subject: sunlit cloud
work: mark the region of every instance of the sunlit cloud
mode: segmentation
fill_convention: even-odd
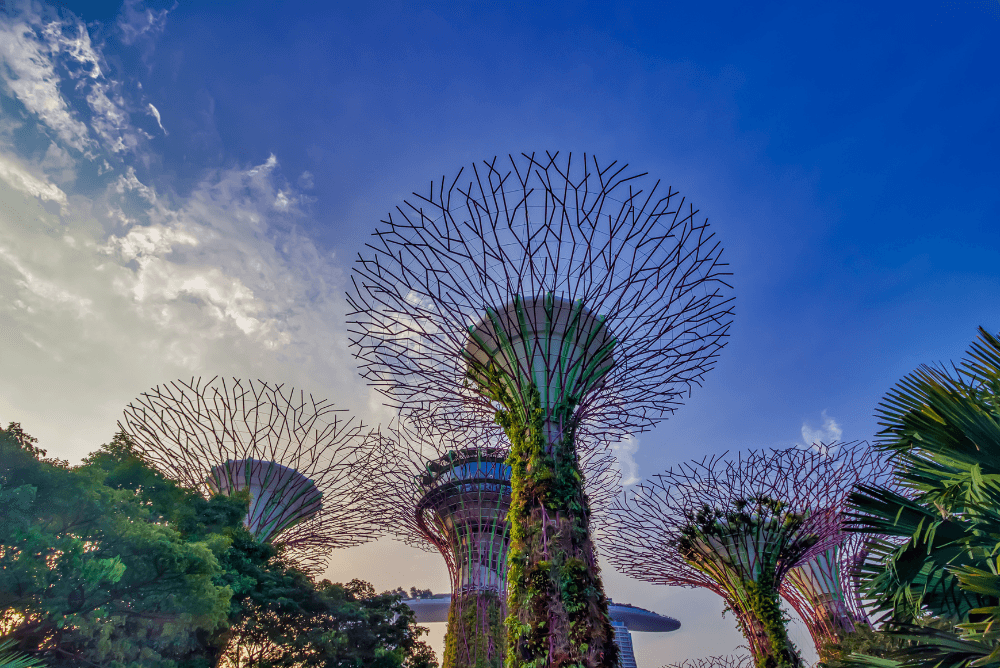
[[[378,400],[357,376],[354,360],[347,349],[343,271],[331,255],[322,253],[297,225],[305,216],[300,193],[281,175],[278,158],[271,154],[257,164],[209,172],[184,195],[148,183],[119,157],[126,153],[147,157],[126,109],[147,110],[163,127],[157,109],[144,101],[123,99],[123,87],[101,70],[102,56],[90,41],[86,26],[69,18],[43,17],[31,9],[0,25],[1,93],[36,125],[17,126],[31,141],[17,145],[0,132],[0,329],[7,334],[0,358],[6,372],[0,380],[0,421],[16,420],[65,455],[81,456],[111,435],[124,404],[150,387],[176,378],[222,374],[271,380],[300,388],[362,413],[365,423],[385,420]],[[127,4],[119,27],[133,37],[153,29],[135,4]],[[92,175],[96,166],[98,181],[76,188],[76,175],[86,167]]]
[[[129,116],[117,82],[108,79],[101,68],[102,58],[93,45],[85,25],[81,22],[41,14],[52,11],[41,6],[25,5],[20,16],[0,23],[0,80],[8,93],[22,104],[27,112],[52,131],[63,145],[93,159],[100,150],[117,153],[136,148],[139,144],[139,135],[129,124]]]
[[[57,186],[48,182],[43,178],[32,175],[24,168],[18,165],[13,159],[0,155],[0,178],[15,189],[30,196],[49,201],[57,202],[64,211],[67,204],[66,194]]]

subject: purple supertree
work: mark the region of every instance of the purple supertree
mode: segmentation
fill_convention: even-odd
[[[856,624],[871,625],[864,607],[859,588],[858,568],[864,560],[873,537],[865,534],[845,532],[841,536],[840,542],[808,562],[790,570],[781,587],[781,594],[793,607],[806,625],[818,653],[822,654],[825,645],[838,641],[844,634],[854,632]],[[845,501],[859,483],[886,488],[894,488],[891,462],[886,455],[865,442],[829,446],[814,444],[818,452],[827,454],[836,465],[824,478],[826,487],[818,497],[808,504],[815,509],[832,497],[840,499],[835,511],[842,515]]]
[[[732,311],[718,245],[703,218],[672,188],[664,189],[614,162],[602,166],[595,158],[524,155],[475,164],[464,179],[461,171],[446,188],[444,180],[388,216],[356,267],[350,302],[352,343],[364,376],[400,409],[458,433],[498,422],[511,444],[512,483],[508,658],[511,665],[614,665],[617,655],[592,543],[575,442],[580,426],[608,442],[648,428],[673,411],[713,364],[728,330]]]
[[[502,668],[505,659],[507,639],[503,621],[506,614],[507,566],[511,529],[507,517],[511,500],[510,465],[506,463],[510,447],[495,430],[471,431],[458,440],[452,433],[428,428],[419,429],[396,422],[379,436],[379,495],[385,530],[404,542],[424,550],[441,552],[449,572],[452,592],[441,668]],[[606,508],[620,490],[620,475],[613,455],[598,443],[589,441],[580,456],[580,465],[586,477],[586,490],[594,508]]]
[[[614,522],[608,529],[611,562],[626,575],[659,584],[706,588],[722,596],[733,612],[757,665],[801,666],[801,659],[789,639],[778,596],[790,571],[837,547],[844,540],[840,510],[849,492],[839,482],[845,475],[845,461],[831,456],[827,447],[749,452],[729,461],[719,455],[675,467],[637,486],[612,507]]]
[[[258,539],[282,546],[289,560],[313,576],[323,571],[332,549],[357,545],[378,536],[380,528],[372,494],[372,442],[363,425],[325,401],[284,386],[257,381],[218,378],[174,381],[151,389],[129,404],[118,426],[130,436],[144,459],[166,476],[206,495],[247,490],[251,498],[245,525]]]

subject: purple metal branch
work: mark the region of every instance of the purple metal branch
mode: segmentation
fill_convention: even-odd
[[[468,383],[470,330],[490,312],[504,314],[516,297],[535,303],[550,293],[561,304],[582,304],[588,313],[601,317],[613,340],[614,365],[608,370],[584,370],[593,382],[570,375],[582,373],[570,364],[550,366],[544,370],[546,387],[585,387],[588,392],[576,398],[575,416],[607,441],[642,431],[673,411],[713,365],[731,323],[731,305],[719,245],[696,209],[671,188],[665,189],[613,162],[603,166],[591,156],[573,162],[572,156],[522,154],[473,165],[470,174],[459,173],[446,189],[443,180],[392,213],[376,231],[367,256],[359,258],[349,296],[351,342],[364,377],[407,415],[416,413],[455,430],[492,423],[497,406]],[[538,378],[527,359],[520,359],[520,385]],[[545,343],[536,341],[528,355],[540,360]]]
[[[118,426],[131,436],[145,459],[164,475],[207,496],[214,490],[250,489],[253,497],[247,524],[263,538],[284,546],[290,559],[312,575],[322,572],[331,550],[363,543],[376,537],[381,529],[377,502],[372,493],[374,468],[372,434],[329,402],[279,384],[217,377],[208,380],[174,381],[151,389],[129,404]]]

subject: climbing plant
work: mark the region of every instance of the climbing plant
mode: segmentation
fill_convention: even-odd
[[[477,591],[469,594],[454,593],[449,613],[448,628],[445,639],[445,648],[442,660],[442,666],[460,668],[499,668],[503,666],[506,653],[506,640],[503,616],[503,603],[499,595],[488,592]]]
[[[497,410],[496,420],[511,441],[508,463],[512,468],[511,506],[508,517],[511,525],[511,544],[508,560],[507,668],[517,668],[617,666],[618,652],[592,543],[588,534],[589,506],[575,449],[574,401],[552,408],[550,421],[562,425],[560,440],[550,444],[546,434],[546,417],[537,387],[531,386],[522,411],[509,395],[496,367],[490,364],[486,390],[497,403],[510,409]]]
[[[706,505],[688,516],[689,523],[680,532],[677,548],[692,566],[714,579],[727,593],[727,603],[735,613],[742,632],[747,639],[757,668],[796,668],[803,664],[797,649],[787,636],[788,618],[779,605],[780,561],[794,561],[816,543],[817,536],[801,531],[808,514],[789,512],[783,502],[763,496],[736,501],[733,508],[721,509]]]

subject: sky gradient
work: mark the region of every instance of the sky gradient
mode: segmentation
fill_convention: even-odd
[[[353,262],[379,220],[413,191],[478,160],[512,152],[573,151],[626,162],[678,189],[709,218],[731,266],[736,303],[731,338],[705,383],[671,419],[619,448],[624,477],[633,482],[684,460],[727,450],[791,445],[819,438],[871,439],[878,429],[872,413],[883,393],[918,364],[959,358],[979,327],[1000,330],[1000,186],[1000,88],[997,84],[1000,5],[996,0],[911,3],[534,3],[58,3],[8,2],[0,17],[0,422],[19,421],[51,454],[75,462],[112,436],[125,403],[150,387],[179,377],[227,375],[279,381],[328,397],[374,425],[391,417],[357,375],[346,339],[344,295]],[[722,600],[706,592],[657,587],[625,578],[605,570],[610,596],[677,617],[684,627],[667,635],[635,634],[639,666],[730,652],[741,642],[731,615],[721,619]],[[333,555],[329,578],[366,578],[379,587],[448,588],[442,559],[386,539]],[[792,639],[809,645],[799,624]]]

